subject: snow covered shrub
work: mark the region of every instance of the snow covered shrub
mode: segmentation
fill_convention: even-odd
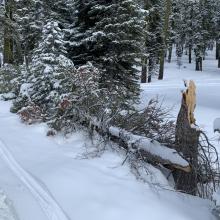
[[[29,124],[38,123],[36,122],[41,122],[43,121],[45,116],[44,115],[41,108],[32,103],[28,106],[27,107],[23,107],[18,113],[18,114],[20,117],[22,121],[23,122]]]
[[[20,90],[18,95],[16,99],[14,100],[13,105],[10,110],[11,112],[16,113],[21,109],[24,107],[28,106],[31,101],[29,94],[31,89],[31,85],[33,84],[28,83],[24,83],[20,86]]]
[[[158,100],[151,100],[145,109],[141,111],[136,110],[131,100],[124,99],[123,92],[118,91],[114,84],[111,89],[103,87],[100,81],[102,73],[98,68],[94,67],[91,63],[87,63],[87,65],[84,65],[66,72],[65,74],[71,83],[72,87],[70,91],[62,95],[57,103],[55,112],[49,122],[50,127],[58,131],[68,133],[75,129],[76,126],[84,126],[92,130],[96,126],[104,131],[108,129],[108,127],[113,126],[124,129],[138,135],[142,135],[161,142],[164,143],[173,143],[174,139],[174,122],[169,119],[168,114],[168,110],[164,110]]]
[[[78,124],[82,122],[88,118],[92,117],[95,111],[94,109],[101,105],[98,101],[99,97],[98,91],[100,92],[98,81],[99,73],[98,69],[94,68],[90,62],[88,65],[85,65],[77,69],[73,69],[72,71],[67,71],[65,74],[70,81],[72,85],[72,90],[60,97],[54,117],[49,123],[50,126],[56,130],[60,130],[65,131],[65,133],[71,132],[75,128],[75,124],[78,123]]]
[[[59,27],[58,23],[54,21],[48,21],[45,25],[43,29],[42,38],[37,48],[33,51],[32,62],[30,66],[27,78],[25,82],[21,87],[18,98],[14,101],[13,106],[11,110],[15,112],[19,111],[22,107],[27,107],[29,103],[33,103],[41,108],[44,113],[51,117],[56,110],[56,108],[60,100],[60,96],[66,93],[71,91],[71,87],[69,79],[65,74],[68,70],[73,68],[73,63],[66,57],[66,53],[64,45],[63,36],[62,30]]]
[[[18,95],[22,77],[23,72],[22,68],[17,67],[12,65],[5,65],[4,67],[0,69],[0,92],[5,100],[12,99],[16,97]]]
[[[57,130],[61,130],[67,133],[74,129],[76,124],[79,125],[84,125],[88,127],[90,126],[91,121],[102,127],[106,127],[111,122],[112,118],[120,112],[120,111],[125,109],[128,105],[127,101],[124,101],[120,93],[116,90],[109,90],[109,88],[104,88],[100,83],[101,74],[99,70],[90,63],[84,65],[65,74],[69,79],[72,85],[72,90],[67,93],[61,97],[59,105],[57,107],[57,113],[58,114],[54,115],[54,119],[49,122],[50,126]]]

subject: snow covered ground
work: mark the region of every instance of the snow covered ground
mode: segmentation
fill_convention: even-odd
[[[83,132],[74,133],[69,139],[59,136],[54,138],[45,136],[47,129],[45,124],[28,126],[21,123],[17,115],[9,113],[10,102],[0,102],[0,187],[5,192],[12,202],[9,207],[14,207],[13,210],[4,205],[4,200],[0,193],[0,220],[26,220],[124,220],[160,220],[164,219],[175,220],[215,220],[211,213],[213,204],[209,201],[175,192],[169,187],[165,177],[158,170],[148,167],[155,174],[147,177],[148,184],[137,180],[126,164],[122,166],[124,156],[108,150],[100,157],[86,159],[82,157],[86,145],[90,146],[91,142]],[[205,60],[204,72],[194,72],[194,65],[184,64],[179,70],[174,60],[173,64],[166,64],[165,79],[161,81],[155,81],[151,84],[142,85],[142,106],[152,97],[163,94],[165,106],[174,106],[171,113],[176,117],[179,107],[183,85],[182,79],[194,79],[198,88],[197,108],[196,113],[197,123],[207,131],[210,137],[214,137],[213,128],[213,122],[215,118],[220,117],[220,92],[220,70],[216,69],[217,64],[212,54]],[[14,213],[14,208],[18,214],[7,218],[2,217],[1,213]],[[159,186],[151,185],[150,182],[157,182]]]
[[[220,69],[217,68],[217,60],[215,60],[215,50],[208,52],[206,59],[204,62],[204,67],[203,72],[196,72],[194,61],[192,64],[188,64],[187,60],[187,56],[183,56],[182,65],[180,68],[177,65],[176,59],[175,55],[171,64],[166,63],[164,78],[161,82],[155,79],[152,83],[148,84],[143,84],[142,87],[143,91],[141,95],[142,101],[141,106],[144,106],[149,99],[157,96],[158,95],[163,102],[166,107],[172,108],[171,114],[176,118],[180,107],[181,101],[181,92],[184,88],[183,80],[194,80],[196,84],[197,88],[197,104],[195,113],[196,123],[206,132],[207,132],[211,140],[215,141],[215,144],[218,148],[220,153],[220,145],[218,141],[219,134],[214,134],[214,126],[213,126],[215,118],[220,118]]]
[[[108,151],[100,157],[91,159],[82,159],[81,155],[84,150],[85,144],[91,144],[82,132],[74,134],[68,139],[62,137],[50,138],[45,136],[46,129],[46,125],[38,125],[28,126],[21,124],[19,119],[16,115],[9,113],[10,102],[0,102],[0,171],[1,175],[0,182],[0,186],[7,194],[12,201],[20,220],[72,220],[76,219],[83,220],[125,220],[141,219],[158,220],[164,219],[175,220],[215,220],[211,213],[212,205],[209,201],[163,189],[155,186],[137,181],[126,165],[122,166],[123,157],[114,152]],[[161,175],[157,174],[157,178],[160,184],[166,185],[166,180]],[[152,180],[149,175],[149,182]]]
[[[0,219],[3,220],[18,220],[18,217],[12,203],[7,197],[4,193],[4,192],[0,190]]]

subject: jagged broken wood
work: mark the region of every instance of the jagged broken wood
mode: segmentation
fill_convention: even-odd
[[[174,171],[174,177],[177,189],[181,191],[185,192],[189,194],[196,195],[198,191],[198,171],[199,167],[198,163],[199,149],[199,142],[200,130],[196,127],[195,123],[194,112],[196,104],[196,87],[193,81],[190,81],[188,85],[186,83],[187,89],[182,94],[182,102],[180,110],[178,116],[176,126],[175,145],[177,151],[183,153],[184,158],[187,158],[193,170],[189,173],[186,173],[179,170]]]

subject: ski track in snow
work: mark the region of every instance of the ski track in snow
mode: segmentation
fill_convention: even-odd
[[[0,155],[5,162],[13,172],[22,182],[30,191],[41,207],[48,219],[49,220],[70,220],[59,205],[57,203],[54,199],[49,193],[47,189],[42,187],[35,179],[35,178],[21,167],[7,148],[7,145],[2,141],[4,140],[0,139]]]

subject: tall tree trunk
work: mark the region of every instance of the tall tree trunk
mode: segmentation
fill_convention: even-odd
[[[4,42],[4,46],[3,59],[3,63],[6,64],[13,64],[13,40],[11,36],[9,36],[9,32],[11,32],[6,28],[5,27]]]
[[[196,69],[194,70],[199,71],[200,67],[199,63],[199,59],[197,57],[196,60]]]
[[[154,62],[152,57],[149,57],[148,66],[148,83],[151,83],[152,79],[154,64]]]
[[[4,64],[9,63],[7,64],[12,64],[14,60],[13,57],[13,48],[14,50],[13,41],[13,35],[12,30],[9,23],[9,25],[5,25],[4,30],[4,41],[3,58],[3,62]],[[5,3],[6,15],[5,13],[6,18],[4,19],[9,19],[9,21],[12,21],[13,17],[12,10],[12,1],[10,0],[6,0]]]
[[[146,83],[147,81],[147,58],[143,58],[142,63],[142,68],[141,79],[141,83]]]
[[[219,59],[219,50],[220,46],[218,41],[216,41],[216,59]]]
[[[190,44],[189,49],[189,62],[191,65],[192,61],[192,46]]]
[[[152,75],[150,73],[148,76],[148,83],[151,83],[152,81]]]
[[[164,76],[164,70],[165,56],[165,52],[167,48],[167,41],[169,33],[169,25],[170,17],[172,9],[172,0],[166,0],[165,13],[164,19],[163,34],[163,42],[164,48],[161,50],[160,55],[160,67],[158,80],[162,80]]]
[[[172,42],[169,46],[168,51],[168,63],[171,63],[172,55]]]
[[[202,57],[197,57],[196,60],[196,71],[202,71],[203,70],[203,66],[202,65],[203,61]]]
[[[164,76],[164,71],[165,57],[165,51],[163,50],[161,50],[160,55],[160,64],[159,71],[159,75],[158,79],[161,80],[163,80]]]
[[[200,59],[200,71],[203,71],[203,60],[201,56]]]
[[[220,56],[218,56],[218,68],[220,68]],[[220,49],[219,47],[218,54],[220,54]]]

